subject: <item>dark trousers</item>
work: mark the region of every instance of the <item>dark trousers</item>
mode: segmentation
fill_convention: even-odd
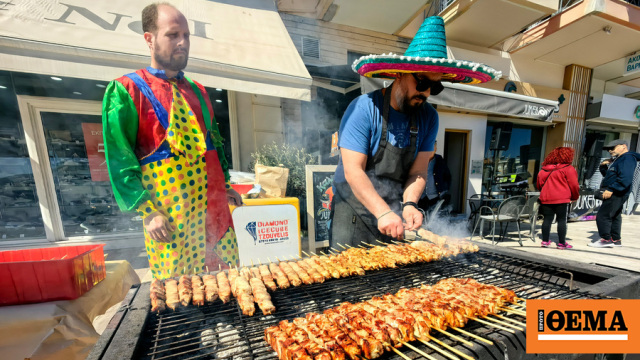
[[[557,230],[560,244],[565,244],[566,240],[567,226],[567,221],[569,205],[567,202],[563,204],[541,204],[539,208],[539,214],[543,214],[544,218],[542,226],[542,238],[544,242],[548,242],[550,234],[551,227],[554,217],[557,219]]]
[[[621,229],[622,219],[621,215],[624,203],[625,203],[629,195],[619,196],[613,194],[609,199],[603,200],[602,204],[599,209],[596,216],[596,220],[598,231],[600,238],[607,240],[612,240],[616,241],[621,239]]]

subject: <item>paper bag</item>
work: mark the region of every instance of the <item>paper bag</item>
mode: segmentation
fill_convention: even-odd
[[[260,164],[256,164],[255,169],[256,183],[260,185],[265,191],[267,197],[274,198],[285,197],[289,173],[289,168],[265,166]]]

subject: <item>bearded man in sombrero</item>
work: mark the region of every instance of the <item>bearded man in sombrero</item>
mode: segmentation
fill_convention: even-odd
[[[434,153],[434,145],[438,129],[438,115],[435,109],[427,103],[427,98],[444,90],[443,81],[463,83],[480,83],[499,78],[501,73],[485,65],[473,62],[448,59],[444,23],[441,17],[430,17],[425,20],[404,55],[368,55],[355,61],[351,68],[362,76],[395,79],[389,87],[359,96],[348,107],[343,117],[339,130],[340,159],[334,178],[333,214],[331,224],[332,244],[345,243],[356,246],[363,242],[388,241],[402,238],[405,230],[414,230],[422,226],[423,216],[417,205],[427,181],[428,164]]]

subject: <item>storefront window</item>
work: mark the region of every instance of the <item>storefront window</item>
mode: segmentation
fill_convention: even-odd
[[[509,196],[535,190],[535,183],[541,162],[541,153],[544,128],[515,124],[504,125],[496,122],[488,122],[486,134],[482,193],[498,193]],[[500,143],[500,149],[492,150],[497,145],[492,145],[492,133],[495,137],[494,129],[501,126],[512,131],[502,131]]]
[[[26,145],[25,137],[12,81],[9,73],[0,71],[0,219],[0,241],[4,240],[28,238],[45,238],[45,232],[37,195],[33,173]]]
[[[580,178],[579,180],[582,187],[586,189],[598,189],[603,176],[598,170],[601,162],[610,157],[608,151],[602,149],[604,145],[611,141],[619,138],[620,134],[616,132],[608,132],[588,129],[586,132],[584,150],[580,160]]]
[[[229,115],[228,95],[226,90],[218,88],[205,88],[212,104],[215,118],[221,135],[225,141],[223,142],[225,155],[230,168],[232,167],[232,150]]]

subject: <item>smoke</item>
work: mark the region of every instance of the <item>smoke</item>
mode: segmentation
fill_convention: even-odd
[[[441,236],[448,236],[454,238],[469,238],[470,232],[467,226],[467,220],[466,216],[461,216],[455,217],[448,215],[452,209],[452,205],[449,205],[436,213],[432,211],[427,213],[425,220],[425,223],[426,229]]]

